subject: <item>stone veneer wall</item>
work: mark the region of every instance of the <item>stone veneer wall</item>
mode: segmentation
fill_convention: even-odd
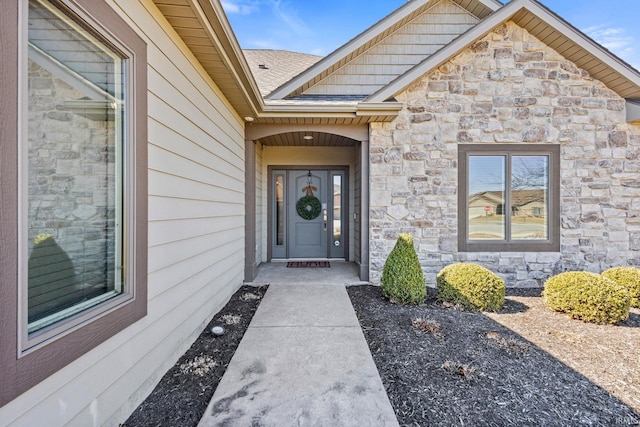
[[[548,277],[562,271],[578,269],[599,272],[613,265],[640,265],[640,128],[626,123],[624,100],[514,23],[509,21],[475,43],[431,74],[416,82],[397,98],[406,105],[394,122],[371,125],[371,281],[378,283],[385,260],[400,232],[413,234],[428,285],[434,285],[437,271],[451,263],[461,261],[478,262],[505,278],[508,286],[541,286]],[[474,253],[457,253],[458,205],[458,144],[485,143],[561,144],[561,253],[490,252]]]

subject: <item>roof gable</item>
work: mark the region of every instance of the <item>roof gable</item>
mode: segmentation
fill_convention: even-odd
[[[430,8],[366,51],[357,56],[345,65],[304,91],[304,95],[334,94],[357,95],[370,95],[383,87],[441,48],[479,22],[478,18],[452,1],[448,0],[436,1]]]
[[[597,43],[535,0],[513,0],[440,50],[423,61],[386,86],[367,98],[366,102],[381,102],[392,98],[414,82],[438,67],[487,34],[498,26],[508,21],[513,21],[580,68],[585,70],[594,78],[600,81],[623,98],[640,98],[640,73],[628,64]]]
[[[273,99],[283,99],[290,96],[298,96],[304,93],[315,95],[328,94],[337,87],[350,92],[347,76],[360,72],[366,73],[371,85],[365,80],[363,86],[357,89],[365,93],[345,93],[351,95],[369,95],[375,90],[384,86],[426,55],[430,54],[430,50],[435,51],[434,46],[439,48],[481,19],[487,16],[501,5],[494,0],[412,0],[338,49],[298,76],[274,91],[266,98]],[[397,32],[403,28],[407,30],[432,32],[437,30],[444,38],[437,43],[427,42],[422,49],[414,50],[416,54],[411,60],[407,55],[400,64],[394,64],[393,60],[399,60],[399,55],[392,55],[382,47],[375,51],[387,41],[387,49],[390,45],[388,38],[394,36],[406,50],[407,54],[411,55],[412,43],[407,42],[406,35]],[[464,13],[453,13],[454,17],[465,15],[461,22],[455,21],[451,25],[441,23],[439,28],[436,28],[437,23],[426,18],[420,23],[421,16],[442,3]],[[377,66],[384,65],[390,74],[368,73],[372,65]],[[386,63],[378,64],[382,56],[387,56]],[[366,52],[367,58],[359,59]],[[319,83],[324,81],[324,88]],[[346,65],[352,67],[343,69]],[[406,27],[410,23],[413,27]]]

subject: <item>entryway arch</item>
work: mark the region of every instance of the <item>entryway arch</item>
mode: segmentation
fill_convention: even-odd
[[[246,127],[246,167],[245,272],[245,281],[252,281],[260,263],[278,259],[306,257],[307,251],[301,249],[306,244],[315,244],[314,240],[306,237],[320,233],[324,240],[316,251],[309,251],[310,258],[342,258],[357,264],[361,280],[368,280],[369,237],[368,212],[369,201],[368,158],[369,154],[368,125],[339,125],[301,124],[285,125],[251,124]],[[292,203],[297,202],[302,193],[289,185],[305,186],[305,178],[311,170],[311,185],[320,193],[324,191],[319,218],[295,223],[294,219],[298,219]],[[276,201],[276,178],[289,187],[285,193],[289,200]],[[288,231],[286,239],[281,233],[279,242],[283,245],[274,250],[274,239],[278,239],[278,223]],[[335,199],[339,197],[347,197],[338,210]],[[286,215],[286,223],[276,221],[276,215]],[[348,192],[338,194],[338,190]]]

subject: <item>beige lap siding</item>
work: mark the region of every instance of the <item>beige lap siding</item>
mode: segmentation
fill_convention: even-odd
[[[148,230],[148,315],[97,347],[0,409],[0,425],[41,425],[45,419],[48,425],[117,425],[123,422],[152,389],[163,374],[191,344],[207,322],[226,302],[243,281],[244,235],[244,132],[242,120],[233,112],[217,87],[200,67],[154,5],[147,1],[120,0],[109,3],[148,44],[149,219]]]

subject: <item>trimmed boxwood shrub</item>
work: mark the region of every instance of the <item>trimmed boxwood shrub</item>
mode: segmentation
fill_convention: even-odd
[[[631,299],[627,290],[613,281],[595,273],[587,272],[565,272],[552,277],[547,280],[544,287],[543,298],[545,305],[553,310],[566,313],[572,318],[598,324],[613,324],[627,319],[629,315],[630,303]]]
[[[440,271],[437,276],[437,288],[439,300],[461,305],[471,310],[496,311],[501,308],[504,303],[505,291],[505,281],[488,269],[479,265],[470,263],[459,263],[447,266]]]
[[[613,267],[603,272],[602,276],[614,281],[619,285],[625,287],[629,292],[631,299],[631,306],[634,307],[640,308],[640,269],[635,267]]]
[[[424,302],[426,295],[426,283],[424,277],[413,243],[413,237],[409,234],[400,234],[396,244],[386,260],[382,273],[381,284],[383,295],[391,300],[401,304],[414,304]]]

